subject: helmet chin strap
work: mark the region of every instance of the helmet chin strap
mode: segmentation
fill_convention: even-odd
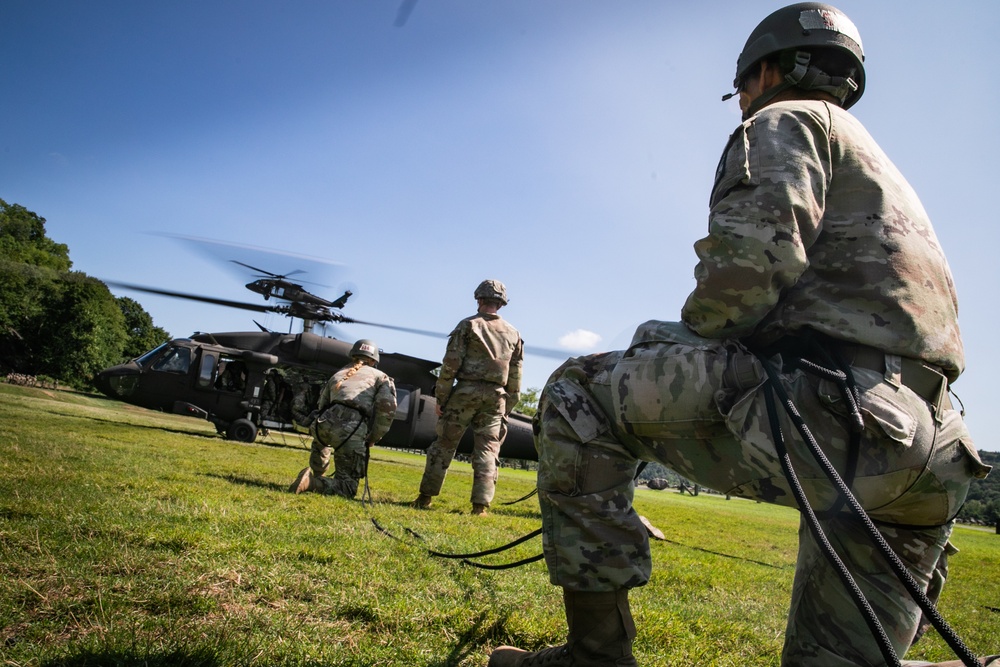
[[[811,91],[816,90],[833,95],[839,102],[842,107],[850,95],[858,90],[858,84],[850,77],[835,77],[827,74],[818,68],[809,65],[811,56],[808,52],[797,51],[795,55],[795,64],[791,72],[785,75],[782,82],[761,93],[748,107],[743,116],[744,121],[756,113],[783,91],[796,87]],[[721,98],[724,102],[739,93],[729,93]]]

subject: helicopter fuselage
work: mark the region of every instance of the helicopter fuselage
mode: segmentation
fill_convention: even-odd
[[[172,340],[129,362],[106,369],[95,378],[98,389],[111,398],[155,410],[193,416],[211,421],[219,432],[234,440],[253,442],[261,429],[290,430],[294,428],[289,408],[293,383],[288,378],[321,386],[331,375],[350,362],[350,343],[309,333],[287,334],[267,332],[196,333],[193,337]],[[395,379],[398,405],[393,425],[380,444],[409,449],[426,449],[435,438],[437,418],[433,393],[438,363],[397,353],[382,353],[379,368]],[[500,453],[503,458],[537,459],[528,417],[513,412],[508,421],[508,433]],[[458,452],[472,451],[472,432],[466,432]]]

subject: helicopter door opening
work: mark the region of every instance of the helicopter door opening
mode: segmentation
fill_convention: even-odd
[[[246,364],[242,359],[230,357],[229,355],[221,354],[218,365],[218,374],[214,384],[215,388],[224,391],[229,392],[242,393],[246,387],[247,379],[247,368]]]

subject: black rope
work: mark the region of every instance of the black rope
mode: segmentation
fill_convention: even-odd
[[[371,517],[371,522],[377,530],[388,537],[401,543],[420,548],[427,552],[430,556],[447,559],[457,559],[466,565],[488,570],[499,570],[510,569],[532,563],[542,559],[544,554],[540,554],[514,562],[493,565],[477,562],[470,559],[491,555],[505,551],[542,534],[541,527],[505,545],[499,547],[471,553],[460,554],[441,552],[405,540],[394,534],[379,523],[375,517]],[[417,539],[423,539],[419,534],[408,528],[403,528]]]
[[[530,498],[537,494],[537,487],[530,492],[522,497],[515,500],[502,503],[502,505],[507,506],[514,505]]]
[[[795,473],[779,427],[773,385],[764,395],[776,450],[784,473],[802,513],[806,516],[807,524],[813,537],[821,547],[823,554],[833,567],[861,613],[886,662],[894,667],[900,667],[899,659],[877,616],[852,576],[827,538],[803,490]]]
[[[366,445],[365,453],[364,474],[364,482],[363,491],[360,499],[362,506],[368,505],[370,507],[374,507],[374,502],[369,483],[369,467],[371,447]]]
[[[967,667],[978,667],[980,662],[944,619],[868,516],[825,455],[786,392],[771,364],[764,358],[758,357],[767,374],[769,390],[765,395],[776,447],[781,458],[781,464],[811,531],[822,547],[827,558],[835,567],[863,614],[887,662],[895,666],[900,665],[899,660],[874,612],[827,539],[799,484],[783,441],[773,395],[778,395],[786,412],[796,429],[806,442],[814,458],[865,528],[894,573],[946,642]],[[847,392],[845,399],[857,404],[856,397]]]

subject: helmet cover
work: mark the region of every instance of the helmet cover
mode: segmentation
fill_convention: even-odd
[[[481,282],[474,292],[474,297],[476,300],[483,299],[499,301],[504,307],[508,302],[505,285],[501,281],[489,279]]]

